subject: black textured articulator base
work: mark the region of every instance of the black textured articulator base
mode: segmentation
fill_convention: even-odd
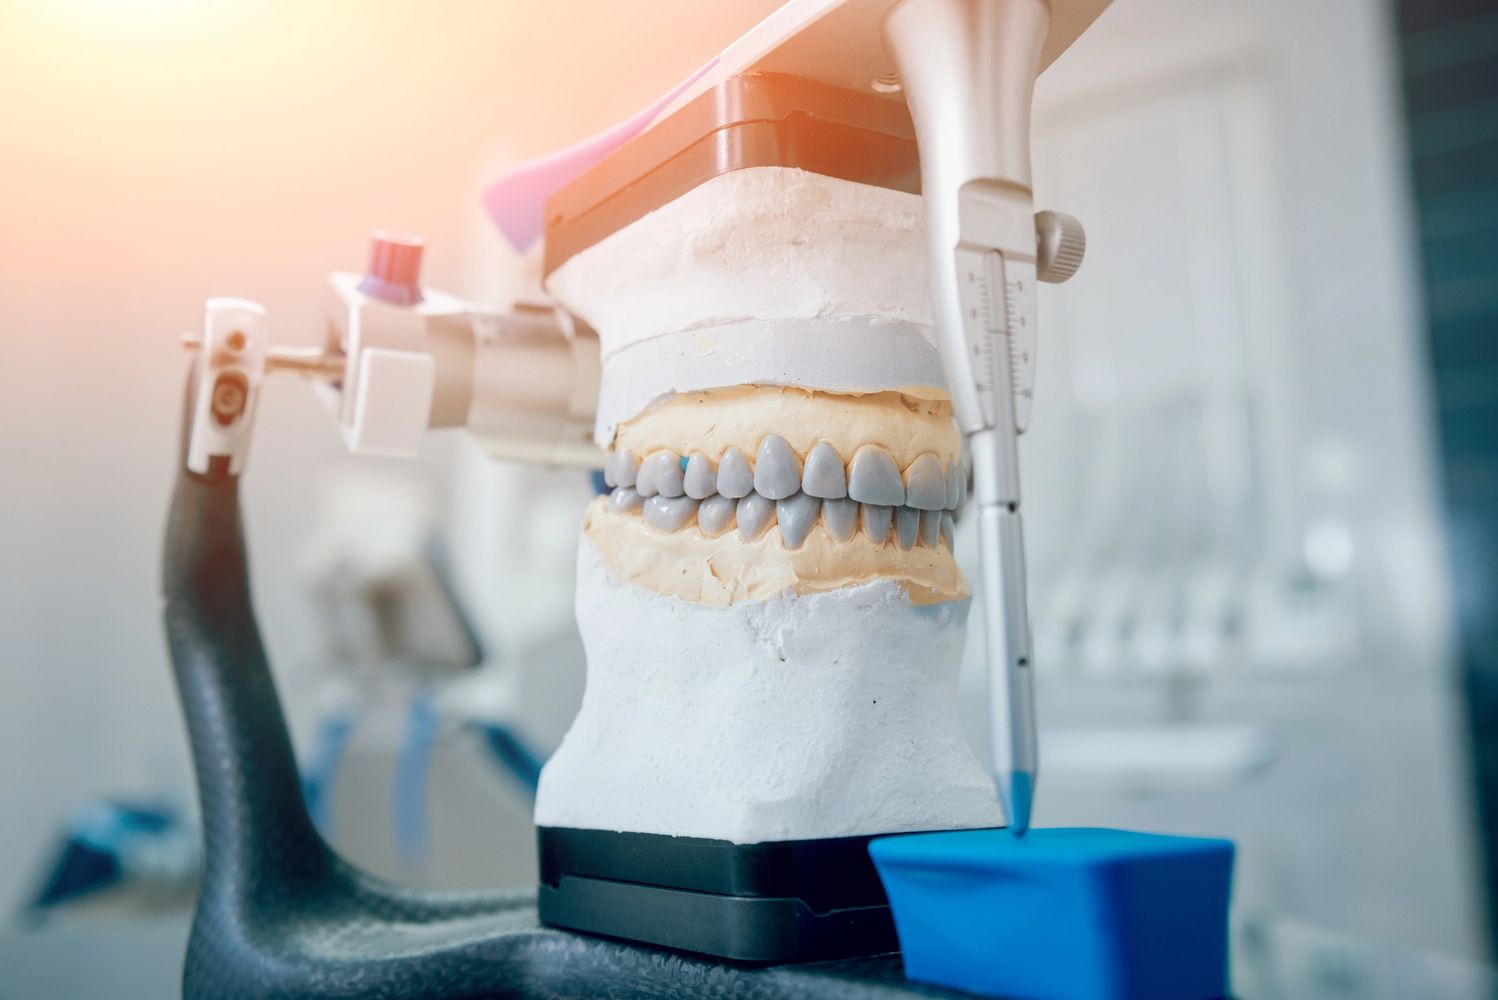
[[[543,924],[712,956],[737,962],[776,963],[815,961],[874,955],[899,949],[887,899],[867,849],[870,836],[739,845],[717,839],[564,828],[541,828],[538,832],[541,873],[538,907]]]

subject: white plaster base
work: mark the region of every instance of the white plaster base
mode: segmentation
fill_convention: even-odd
[[[535,814],[538,825],[707,837],[743,843],[997,825],[1003,819],[989,778],[966,743],[957,715],[957,675],[968,605],[966,600],[915,607],[896,583],[880,581],[837,591],[711,609],[611,581],[591,544],[581,541],[578,561],[577,612],[588,659],[587,686],[579,715],[542,773]]]
[[[594,438],[601,448],[610,448],[617,425],[638,415],[654,402],[675,394],[732,386],[758,385],[793,386],[842,393],[870,393],[893,389],[928,398],[946,394],[939,353],[918,328],[908,324],[862,317],[765,321],[750,320],[659,336],[616,351],[603,366]]]
[[[567,260],[546,279],[550,296],[598,330],[604,362],[618,351],[656,336],[744,320],[762,321],[856,317],[908,324],[933,344],[921,197],[786,167],[765,166],[732,171],[710,179]]]

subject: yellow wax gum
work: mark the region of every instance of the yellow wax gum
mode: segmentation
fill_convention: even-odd
[[[923,453],[934,453],[944,465],[959,458],[962,439],[952,419],[951,403],[946,399],[920,398],[893,390],[862,394],[840,394],[792,387],[743,386],[674,395],[617,428],[613,445],[643,456],[664,448],[684,455],[700,450],[716,462],[727,448],[734,445],[752,459],[762,438],[769,433],[779,434],[803,457],[819,442],[827,442],[848,462],[860,446],[873,444],[889,452],[902,470]]]
[[[586,509],[583,536],[594,546],[612,577],[667,596],[714,607],[770,598],[788,590],[801,594],[832,590],[884,579],[900,583],[915,604],[929,604],[967,596],[967,584],[945,542],[934,549],[920,546],[901,551],[892,541],[875,542],[860,531],[847,542],[837,542],[819,521],[798,550],[787,549],[773,523],[757,540],[744,542],[733,528],[717,538],[708,538],[693,524],[675,532],[662,532],[648,526],[639,514],[612,511],[605,497],[599,497]]]

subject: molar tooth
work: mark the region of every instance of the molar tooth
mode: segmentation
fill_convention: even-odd
[[[892,507],[885,505],[861,504],[860,508],[862,529],[875,543],[883,544],[889,536],[892,517]]]
[[[955,551],[954,540],[955,525],[953,515],[949,512],[943,512],[940,524],[940,534],[941,538],[945,543],[949,551]]]
[[[971,466],[965,461],[953,462],[957,467],[957,494],[954,502],[952,497],[949,497],[949,504],[947,509],[953,514],[954,518],[960,520],[973,489],[973,483],[971,475]]]
[[[933,453],[926,453],[917,457],[905,472],[906,504],[919,510],[934,511],[944,509],[946,502],[946,489],[945,478],[939,461]]]
[[[762,440],[757,452],[754,473],[754,491],[774,500],[786,499],[800,490],[801,472],[799,460],[787,441],[778,434],[769,434]]]
[[[776,517],[784,546],[793,550],[801,547],[816,521],[822,505],[822,500],[802,492],[797,492],[789,497],[776,501]]]
[[[618,486],[633,487],[637,478],[641,463],[640,457],[626,449],[621,449],[616,452],[617,457],[616,461],[615,476]]]
[[[649,495],[638,486],[638,482],[646,482],[659,495],[670,498],[680,497],[683,493],[683,474],[679,455],[673,451],[663,449],[653,452],[646,458],[638,478],[637,487],[642,494]]]
[[[646,524],[660,531],[673,532],[680,530],[696,515],[699,501],[683,496],[671,497],[659,495],[645,500],[643,513]]]
[[[717,476],[717,493],[732,499],[739,499],[747,496],[754,491],[754,472],[745,454],[736,447],[730,446],[725,452],[719,464]]]
[[[941,511],[929,510],[921,512],[919,526],[919,543],[924,547],[935,549],[939,544],[941,519],[943,515]]]
[[[862,503],[888,507],[904,504],[905,492],[899,469],[889,453],[873,445],[864,445],[857,450],[849,466],[848,495]]]
[[[961,503],[965,489],[965,483],[962,477],[960,461],[955,459],[945,468],[946,500],[944,510],[955,510]]]
[[[803,473],[802,490],[809,495],[825,499],[839,499],[847,496],[846,472],[841,457],[828,442],[818,442],[808,455]]]
[[[610,453],[606,467],[606,480],[611,480],[611,485],[625,487],[635,487],[641,459],[626,449],[617,449]]]
[[[687,462],[683,480],[684,491],[687,496],[702,500],[714,495],[717,491],[717,473],[710,458],[701,452],[693,452]]]
[[[855,501],[845,498],[833,498],[824,500],[822,508],[824,522],[829,533],[837,542],[846,542],[851,540],[857,528],[860,505]]]
[[[737,525],[740,537],[745,541],[753,541],[763,534],[776,512],[775,502],[757,492],[752,492],[738,500],[736,510]]]
[[[910,550],[915,544],[920,526],[921,511],[915,508],[907,506],[902,506],[895,509],[895,541],[898,548],[902,550]]]
[[[628,512],[638,511],[644,503],[644,499],[636,489],[621,486],[614,489],[609,497],[609,505],[614,511],[623,513]]]
[[[698,525],[703,534],[711,538],[715,538],[725,533],[733,524],[737,504],[735,500],[719,495],[714,495],[702,500],[698,509]]]
[[[959,479],[961,486],[960,496],[956,509],[958,516],[965,507],[973,486],[973,461],[971,445],[971,439],[964,434],[962,443]]]

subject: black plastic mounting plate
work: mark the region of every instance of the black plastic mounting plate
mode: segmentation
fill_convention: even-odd
[[[870,836],[745,844],[713,839],[655,834],[543,827],[538,830],[541,876],[538,903],[540,920],[547,925],[696,953],[737,962],[780,963],[826,960],[881,954],[898,950],[898,942],[885,893],[867,849]]]

